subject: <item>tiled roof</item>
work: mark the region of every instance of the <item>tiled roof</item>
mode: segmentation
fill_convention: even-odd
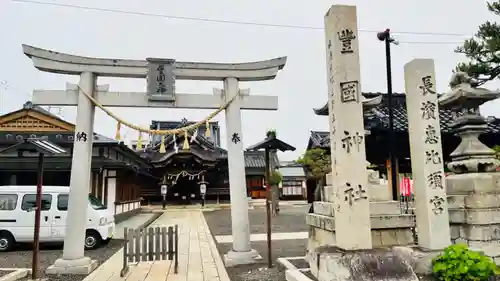
[[[372,98],[381,95],[383,96],[381,104],[365,114],[365,128],[369,130],[387,130],[389,126],[387,100],[387,95],[382,93],[362,93],[367,98]],[[394,93],[393,97],[394,131],[407,131],[408,129],[407,113],[406,108],[405,93]],[[440,117],[441,131],[444,133],[452,133],[449,125],[453,119],[453,114],[457,114],[448,109],[439,109]],[[488,133],[500,133],[500,119],[492,117],[487,117],[488,125]],[[328,115],[328,105],[326,105],[321,108],[313,110],[318,115]]]
[[[321,147],[329,147],[330,143],[330,136],[329,132],[317,131],[311,131],[311,136],[310,134],[309,142],[307,147],[308,149],[312,148]]]
[[[246,168],[264,168],[265,166],[265,152],[263,151],[244,151],[245,165]],[[273,161],[273,165],[277,168],[279,164],[279,160],[276,153],[273,158],[269,160]]]
[[[305,177],[305,172],[303,167],[301,166],[290,166],[288,167],[280,167],[279,170],[282,176],[285,177]]]
[[[198,128],[197,140],[202,143],[206,145],[211,147],[215,146],[219,146],[220,142],[220,132],[218,122],[209,122],[210,132],[212,133],[211,137],[205,137],[206,128],[205,124],[200,125]],[[154,120],[151,122],[150,129],[170,130],[184,127],[196,123],[183,118],[181,121],[160,121]],[[159,149],[159,138],[156,138],[156,136],[153,136],[153,141],[156,145]],[[166,143],[170,143],[172,139],[171,134],[165,138]],[[195,130],[190,130],[189,134],[193,134]]]
[[[190,142],[190,148],[189,152],[200,158],[208,161],[223,160],[227,159],[227,151],[219,147],[214,147],[213,144],[206,146],[207,144],[198,140],[198,138],[203,137],[198,134],[198,136],[194,142]],[[141,157],[149,160],[150,161],[158,163],[166,161],[177,154],[173,147],[173,138],[170,136],[165,139],[166,153],[159,153],[159,144],[141,153]],[[264,151],[244,151],[245,167],[248,168],[265,168],[265,158]],[[185,154],[186,152],[182,150],[184,140],[184,136],[182,135],[176,138],[179,152]],[[279,163],[277,155],[273,158],[275,167],[277,167]]]
[[[36,133],[32,132],[28,133],[20,132],[11,132],[5,131],[0,133],[0,142],[20,141],[27,138],[36,138],[45,137],[56,143],[61,142],[73,142],[74,134],[73,132],[56,133],[50,132],[44,132]],[[67,123],[67,124],[74,125],[60,117],[41,107],[37,105],[35,105],[30,101],[28,101],[23,104],[23,108],[16,111],[5,114],[8,115],[25,110],[32,110],[54,119]],[[114,143],[118,144],[118,141],[97,133],[93,133],[93,143],[98,144],[110,144]]]

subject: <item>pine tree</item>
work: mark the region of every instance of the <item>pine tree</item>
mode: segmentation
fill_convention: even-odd
[[[499,23],[487,21],[479,26],[478,30],[472,38],[465,40],[464,44],[456,49],[455,52],[464,54],[469,61],[464,63],[459,63],[455,70],[465,72],[473,78],[477,79],[478,83],[477,85],[481,85],[500,76],[500,27]],[[496,15],[500,15],[500,0],[494,0],[496,1],[487,2],[487,7],[489,11]]]

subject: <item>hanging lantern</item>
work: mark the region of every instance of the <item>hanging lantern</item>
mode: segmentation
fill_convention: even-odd
[[[116,130],[115,139],[119,141],[121,138],[120,134],[121,128],[121,124],[122,123],[118,122],[116,128]]]
[[[184,134],[184,137],[183,150],[189,150],[190,147],[189,146],[188,136],[187,129]]]
[[[209,120],[207,120],[205,125],[206,127],[205,133],[205,137],[209,138],[211,135],[210,127],[209,124]]]
[[[166,153],[165,142],[165,136],[163,135],[162,134],[161,141],[159,152],[162,153]]]

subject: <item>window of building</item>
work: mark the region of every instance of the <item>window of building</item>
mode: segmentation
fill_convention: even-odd
[[[15,194],[0,194],[0,211],[6,211],[15,210],[17,203],[18,196]]]
[[[26,211],[34,209],[36,206],[36,194],[27,194],[23,196],[23,198],[21,208],[21,209]],[[52,201],[52,195],[48,194],[42,194],[41,203],[41,210],[44,211],[50,210]]]

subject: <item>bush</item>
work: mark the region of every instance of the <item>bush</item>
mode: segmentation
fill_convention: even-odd
[[[283,178],[280,172],[276,170],[270,174],[270,185],[273,186],[278,185],[282,182]]]
[[[437,257],[432,260],[433,269],[434,273],[438,280],[447,281],[485,281],[499,273],[496,265],[492,259],[479,252],[470,250],[468,249],[467,245],[462,244],[450,245],[445,249],[443,254]]]

